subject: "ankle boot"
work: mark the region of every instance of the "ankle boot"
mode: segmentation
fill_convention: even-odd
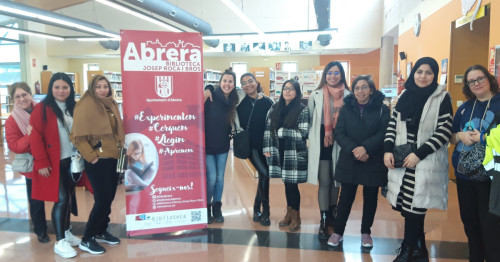
[[[322,210],[321,212],[320,210],[321,216],[320,225],[319,227],[318,238],[323,240],[327,240],[329,237],[328,225],[329,221],[328,216],[328,211]]]
[[[301,211],[292,209],[290,226],[289,228],[291,232],[294,232],[300,229],[301,221],[300,216],[300,212]]]
[[[284,216],[283,220],[279,221],[279,226],[282,227],[289,226],[291,221],[291,213],[292,209],[289,205],[289,207],[287,207],[287,209],[285,217]]]
[[[413,251],[414,253],[414,248],[413,248],[410,246],[405,244],[405,242],[403,242],[401,247],[399,249],[398,247],[399,253],[398,255],[393,262],[412,262],[414,261],[412,257]]]
[[[420,236],[419,237],[417,241],[417,246],[416,248],[412,254],[413,261],[420,262],[427,262],[429,261],[429,257],[428,252],[425,241],[425,233]]]
[[[261,180],[259,177],[256,194],[254,201],[254,208],[253,221],[255,222],[259,222],[261,218],[262,213],[261,212],[261,207],[262,199],[261,195],[260,180]]]
[[[207,222],[208,224],[212,224],[213,223],[212,210],[212,206],[213,205],[209,204],[207,206]]]
[[[222,214],[221,208],[222,204],[221,202],[215,202],[213,206],[213,211],[214,221],[217,223],[222,223],[224,222],[224,218]]]
[[[336,213],[337,209],[336,211],[337,206],[335,205],[333,205],[329,207],[329,217],[330,215],[328,222],[330,223],[327,225],[333,228],[334,226],[334,222],[336,218],[336,215],[337,211]]]

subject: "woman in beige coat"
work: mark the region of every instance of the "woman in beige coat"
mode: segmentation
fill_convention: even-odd
[[[350,94],[346,80],[344,69],[338,60],[330,63],[324,69],[321,81],[318,87],[310,96],[308,100],[308,106],[310,117],[309,145],[308,152],[309,156],[308,165],[308,182],[314,184],[319,184],[318,195],[318,199],[321,217],[318,237],[325,240],[329,238],[328,224],[333,225],[339,190],[338,186],[334,182],[335,166],[338,159],[340,148],[334,141],[333,132],[341,108],[343,104],[343,98]],[[325,106],[324,102],[327,98],[330,102]]]

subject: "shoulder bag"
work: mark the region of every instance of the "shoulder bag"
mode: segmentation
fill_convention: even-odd
[[[234,125],[233,144],[233,152],[235,157],[242,159],[246,159],[250,156],[251,152],[249,136],[249,127],[255,104],[253,103],[252,109],[249,116],[245,130],[238,132],[238,129],[236,125]]]
[[[459,159],[457,167],[457,171],[468,177],[473,180],[478,181],[485,181],[490,179],[486,172],[486,171],[482,163],[485,157],[485,145],[480,142],[474,144],[471,150],[464,152],[465,145],[463,143],[462,149],[460,153]],[[482,128],[482,123],[485,117],[490,104],[491,98],[490,98],[481,120],[479,133]],[[471,114],[469,122],[471,121],[472,117],[475,107],[477,99],[475,100]]]
[[[33,156],[29,153],[23,153],[21,154],[16,154],[14,159],[11,165],[12,165],[12,170],[15,172],[25,173],[29,173],[32,172],[33,168]]]

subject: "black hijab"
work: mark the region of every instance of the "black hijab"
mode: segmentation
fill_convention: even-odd
[[[408,119],[412,120],[408,123],[411,126],[415,126],[419,123],[424,106],[428,98],[433,94],[436,89],[438,85],[437,81],[439,70],[439,66],[435,59],[428,57],[423,57],[418,60],[415,64],[405,84],[406,91],[402,94],[398,101],[396,106],[396,110],[401,113],[401,120],[403,121]],[[434,74],[434,78],[432,82],[429,86],[422,88],[418,87],[415,82],[414,78],[415,72],[424,64],[429,65]]]

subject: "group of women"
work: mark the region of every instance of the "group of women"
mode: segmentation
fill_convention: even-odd
[[[259,175],[252,220],[264,226],[270,226],[269,178],[280,177],[284,181],[287,209],[279,225],[293,232],[301,227],[299,183],[319,184],[318,195],[320,222],[318,237],[337,247],[341,242],[358,186],[363,185],[363,212],[361,224],[361,246],[372,247],[371,229],[376,211],[379,188],[387,185],[387,200],[405,218],[404,238],[395,261],[429,261],[425,240],[424,221],[427,210],[433,208],[445,210],[447,206],[448,168],[447,143],[456,145],[452,159],[457,179],[457,191],[461,217],[468,240],[470,261],[493,261],[500,256],[500,219],[489,212],[491,181],[489,177],[478,180],[460,173],[457,168],[461,155],[480,143],[485,144],[491,131],[500,123],[500,90],[497,80],[483,66],[475,65],[465,71],[463,91],[468,100],[459,107],[454,118],[450,95],[437,83],[439,67],[434,58],[424,57],[416,62],[405,85],[405,90],[392,112],[383,103],[384,95],[376,89],[373,80],[367,76],[357,76],[349,92],[344,70],[340,62],[331,62],[325,67],[320,84],[310,95],[307,106],[302,104],[302,93],[298,82],[289,79],[284,83],[277,104],[262,94],[260,85],[252,73],[243,74],[240,79],[243,92],[236,91],[236,75],[231,71],[224,71],[217,87],[207,86],[205,106],[207,206],[208,223],[223,223],[224,219],[221,208],[225,168],[233,130],[248,129],[251,151],[249,158]],[[120,148],[124,146],[124,131],[117,105],[113,98],[109,81],[103,76],[94,77],[82,99],[76,104],[72,80],[65,73],[57,73],[52,76],[46,98],[41,103],[35,104],[28,84],[14,83],[9,91],[14,102],[12,114],[6,122],[6,138],[10,149],[17,154],[32,153],[34,160],[33,171],[25,173],[30,210],[35,232],[40,242],[49,242],[43,201],[53,201],[52,222],[57,237],[53,252],[68,259],[77,255],[73,245],[93,254],[100,254],[106,251],[99,243],[118,244],[120,240],[108,232],[109,217],[119,178],[116,168]],[[71,158],[78,151],[84,159],[85,172],[91,185],[95,201],[81,241],[71,233],[70,214],[77,214],[74,190],[82,174],[70,172]],[[409,144],[412,151],[396,166],[394,148]]]
[[[428,209],[446,209],[448,198],[448,142],[456,145],[452,159],[456,174],[460,212],[469,244],[470,261],[493,261],[500,256],[500,219],[488,211],[491,179],[474,180],[456,170],[460,154],[468,151],[477,143],[485,143],[491,129],[500,124],[499,89],[496,79],[482,65],[471,66],[465,73],[463,92],[469,100],[460,106],[454,119],[450,95],[446,92],[445,87],[438,84],[439,65],[433,58],[423,57],[416,62],[405,84],[406,89],[391,112],[383,103],[384,95],[377,90],[372,78],[360,75],[353,81],[351,92],[347,84],[344,70],[340,62],[331,62],[324,69],[320,85],[310,95],[307,107],[301,104],[302,94],[298,83],[290,79],[283,84],[278,102],[274,104],[260,92],[258,82],[251,73],[244,74],[240,80],[244,94],[235,91],[236,77],[232,71],[223,72],[219,88],[209,87],[205,97],[214,96],[205,102],[207,157],[208,222],[223,222],[221,200],[225,166],[232,129],[249,129],[251,144],[251,162],[259,173],[259,181],[255,199],[253,220],[264,226],[270,225],[269,192],[269,178],[280,177],[284,181],[287,209],[285,217],[278,224],[294,232],[300,228],[300,194],[297,184],[307,182],[319,184],[318,197],[320,216],[319,238],[326,240],[328,245],[338,246],[341,242],[358,186],[363,185],[363,211],[361,223],[361,246],[372,247],[371,229],[376,211],[379,188],[387,186],[387,198],[392,207],[404,217],[404,238],[395,261],[428,261],[428,251],[425,242],[424,220]],[[399,163],[395,163],[394,149],[407,144],[412,151]],[[222,139],[224,146],[220,152],[209,152],[208,147],[216,135]],[[219,107],[219,111],[215,113],[213,107]],[[332,235],[328,226],[334,227]]]
[[[49,242],[43,201],[54,202],[51,214],[56,240],[53,251],[58,255],[65,258],[75,257],[77,253],[74,246],[93,254],[100,254],[106,251],[98,242],[114,245],[120,243],[119,239],[108,232],[109,217],[118,182],[116,167],[119,149],[124,144],[124,131],[117,104],[113,99],[110,82],[103,76],[97,76],[93,78],[87,91],[78,103],[75,100],[75,91],[70,77],[64,73],[55,73],[50,80],[46,97],[38,104],[34,102],[30,87],[25,83],[16,83],[11,86],[10,94],[14,102],[14,107],[11,115],[6,122],[6,137],[9,148],[17,154],[30,153],[33,157],[32,171],[25,173],[31,217],[34,223],[34,230],[40,242]],[[81,179],[90,181],[91,191],[94,195],[94,204],[81,240],[72,234],[70,220],[71,214],[77,215],[75,187]],[[73,157],[78,151],[84,159],[85,173],[73,173],[70,168]]]

